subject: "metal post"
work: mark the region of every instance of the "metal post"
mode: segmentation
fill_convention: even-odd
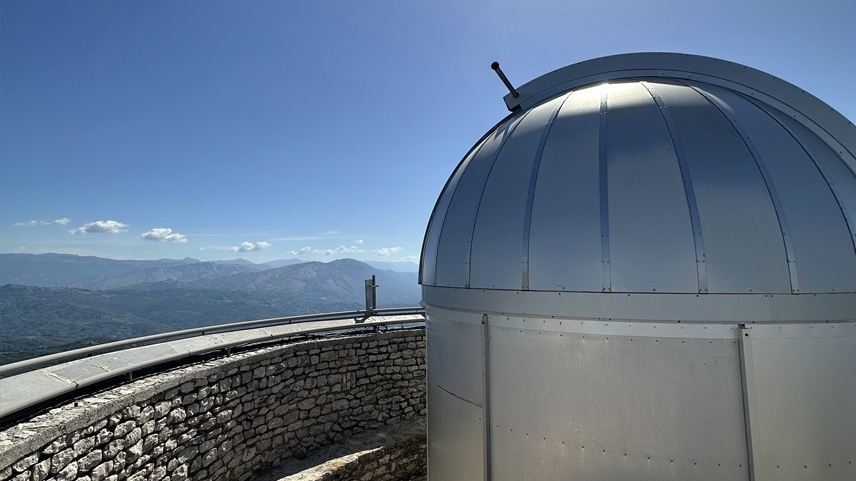
[[[378,287],[376,283],[376,276],[372,275],[371,279],[366,279],[365,282],[366,310],[366,317],[369,317],[376,311],[377,307],[376,291]]]
[[[492,480],[491,467],[490,406],[489,371],[489,318],[487,314],[483,314],[481,325],[482,335],[482,369],[483,391],[482,415],[483,423],[483,446],[484,468],[484,480],[488,481]]]
[[[756,477],[754,464],[755,444],[758,440],[753,439],[752,432],[752,421],[757,422],[757,418],[753,415],[755,411],[754,381],[751,377],[753,368],[752,348],[751,339],[751,327],[747,327],[744,323],[738,326],[738,342],[743,400],[745,433],[746,433],[747,453],[747,466],[749,474],[749,481],[755,481]]]

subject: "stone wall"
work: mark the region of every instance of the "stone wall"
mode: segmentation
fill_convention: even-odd
[[[424,329],[413,329],[307,341],[259,349],[158,374],[74,402],[0,432],[0,481],[46,480],[119,481],[246,480],[284,459],[303,456],[307,451],[357,433],[425,414],[425,346]]]
[[[390,444],[358,456],[352,461],[344,465],[330,470],[317,478],[318,481],[408,481],[425,476],[427,472],[427,453],[426,436],[422,433]]]

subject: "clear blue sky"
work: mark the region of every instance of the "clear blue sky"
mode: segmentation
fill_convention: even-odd
[[[471,145],[506,113],[502,98],[506,90],[488,66],[496,59],[515,85],[563,66],[599,56],[638,51],[674,51],[719,57],[767,71],[813,93],[850,119],[856,119],[856,26],[856,1],[693,1],[402,1],[83,1],[1,0],[0,11],[0,252],[55,252],[129,259],[196,257],[203,260],[243,258],[256,262],[295,257],[313,261],[349,257],[367,260],[418,260],[423,233],[434,203],[446,179]]]

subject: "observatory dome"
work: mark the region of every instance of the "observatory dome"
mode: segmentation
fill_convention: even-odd
[[[424,286],[482,289],[588,293],[754,294],[759,295],[856,293],[856,134],[853,125],[816,98],[770,75],[728,62],[696,56],[668,54],[631,54],[589,61],[548,74],[521,87],[519,97],[506,97],[514,111],[476,143],[453,173],[436,204],[424,242],[421,281]],[[811,317],[813,308],[803,305],[803,314]]]
[[[504,99],[511,113],[480,139],[457,166],[439,196],[424,238],[420,275],[427,318],[429,480],[537,480],[561,479],[658,480],[856,479],[856,276],[856,127],[823,102],[781,79],[735,63],[692,55],[647,53],[600,58],[558,69],[512,90]]]

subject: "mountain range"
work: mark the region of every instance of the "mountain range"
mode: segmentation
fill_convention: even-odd
[[[376,275],[379,307],[416,306],[421,298],[416,271],[402,272],[381,269],[353,259],[341,259],[326,263],[295,260],[276,261],[270,265],[236,261],[203,262],[193,259],[169,260],[117,260],[59,254],[0,254],[0,333],[0,364],[91,344],[187,328],[237,321],[365,308],[364,280]]]
[[[151,268],[166,268],[207,263],[192,258],[148,260],[119,260],[87,256],[51,254],[0,254],[0,285],[11,284],[51,287],[67,286],[89,288],[96,288],[98,282],[124,274]],[[226,266],[241,266],[251,270],[261,271],[307,262],[294,258],[276,260],[261,264],[253,263],[244,259],[221,260],[209,262],[214,264]],[[394,262],[368,261],[367,264],[377,269],[401,272],[418,272],[418,265],[411,262]]]

